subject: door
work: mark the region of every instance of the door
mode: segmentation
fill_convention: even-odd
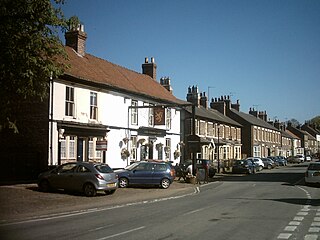
[[[83,147],[84,139],[82,138],[78,138],[77,145],[77,161],[81,161],[82,163],[83,159]]]
[[[133,184],[152,184],[152,169],[151,171],[152,164],[145,163],[141,163],[133,169],[130,173],[130,182]]]

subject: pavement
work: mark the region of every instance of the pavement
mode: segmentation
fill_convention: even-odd
[[[112,195],[107,195],[103,192],[98,192],[97,196],[89,198],[77,193],[69,193],[62,191],[58,191],[46,193],[38,190],[37,184],[33,183],[27,184],[17,184],[0,186],[0,224],[34,218],[49,215],[77,211],[84,211],[90,209],[112,206],[117,206],[135,203],[152,201],[156,199],[160,200],[189,194],[194,194],[198,190],[197,185],[180,181],[177,178],[168,189],[163,189],[155,187],[138,187],[120,188]],[[218,174],[212,179],[209,180],[212,182],[217,181],[223,176]],[[205,184],[200,185],[204,186]]]

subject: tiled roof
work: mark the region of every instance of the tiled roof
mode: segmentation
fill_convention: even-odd
[[[218,111],[214,109],[207,109],[202,106],[195,108],[195,115],[201,117],[216,121],[220,123],[224,123],[229,124],[235,126],[242,127],[242,125],[228,117],[224,115]],[[192,107],[187,107],[186,110],[190,113],[192,113]]]
[[[113,88],[119,90],[132,93],[132,94],[141,95],[147,98],[167,103],[184,104],[187,102],[179,99],[178,99],[158,82],[147,75],[133,71],[115,64],[103,59],[94,56],[90,54],[86,54],[85,56],[81,56],[74,51],[71,47],[66,46],[65,48],[69,59],[68,64],[70,66],[65,72],[65,76],[70,76],[76,79],[80,79],[88,82],[101,84],[107,89]]]
[[[244,113],[231,108],[232,113],[237,115],[243,119],[245,121],[253,125],[254,125],[270,129],[277,131],[281,131],[280,130],[276,128],[267,122],[261,119],[250,114]]]

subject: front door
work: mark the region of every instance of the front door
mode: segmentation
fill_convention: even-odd
[[[81,161],[82,163],[83,159],[83,147],[84,139],[82,138],[78,138],[77,145],[77,161]]]

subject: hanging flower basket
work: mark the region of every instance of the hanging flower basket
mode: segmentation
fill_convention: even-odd
[[[170,147],[169,146],[165,146],[167,147],[164,147],[164,150],[167,154],[170,150]]]
[[[181,155],[180,151],[177,149],[176,151],[175,149],[174,155],[174,159],[176,159],[180,157]]]
[[[130,155],[130,151],[129,153],[128,149],[124,148],[121,150],[121,158],[123,159],[127,159]]]
[[[129,140],[126,136],[125,139],[124,137],[122,141],[125,143],[123,144],[127,144]]]

